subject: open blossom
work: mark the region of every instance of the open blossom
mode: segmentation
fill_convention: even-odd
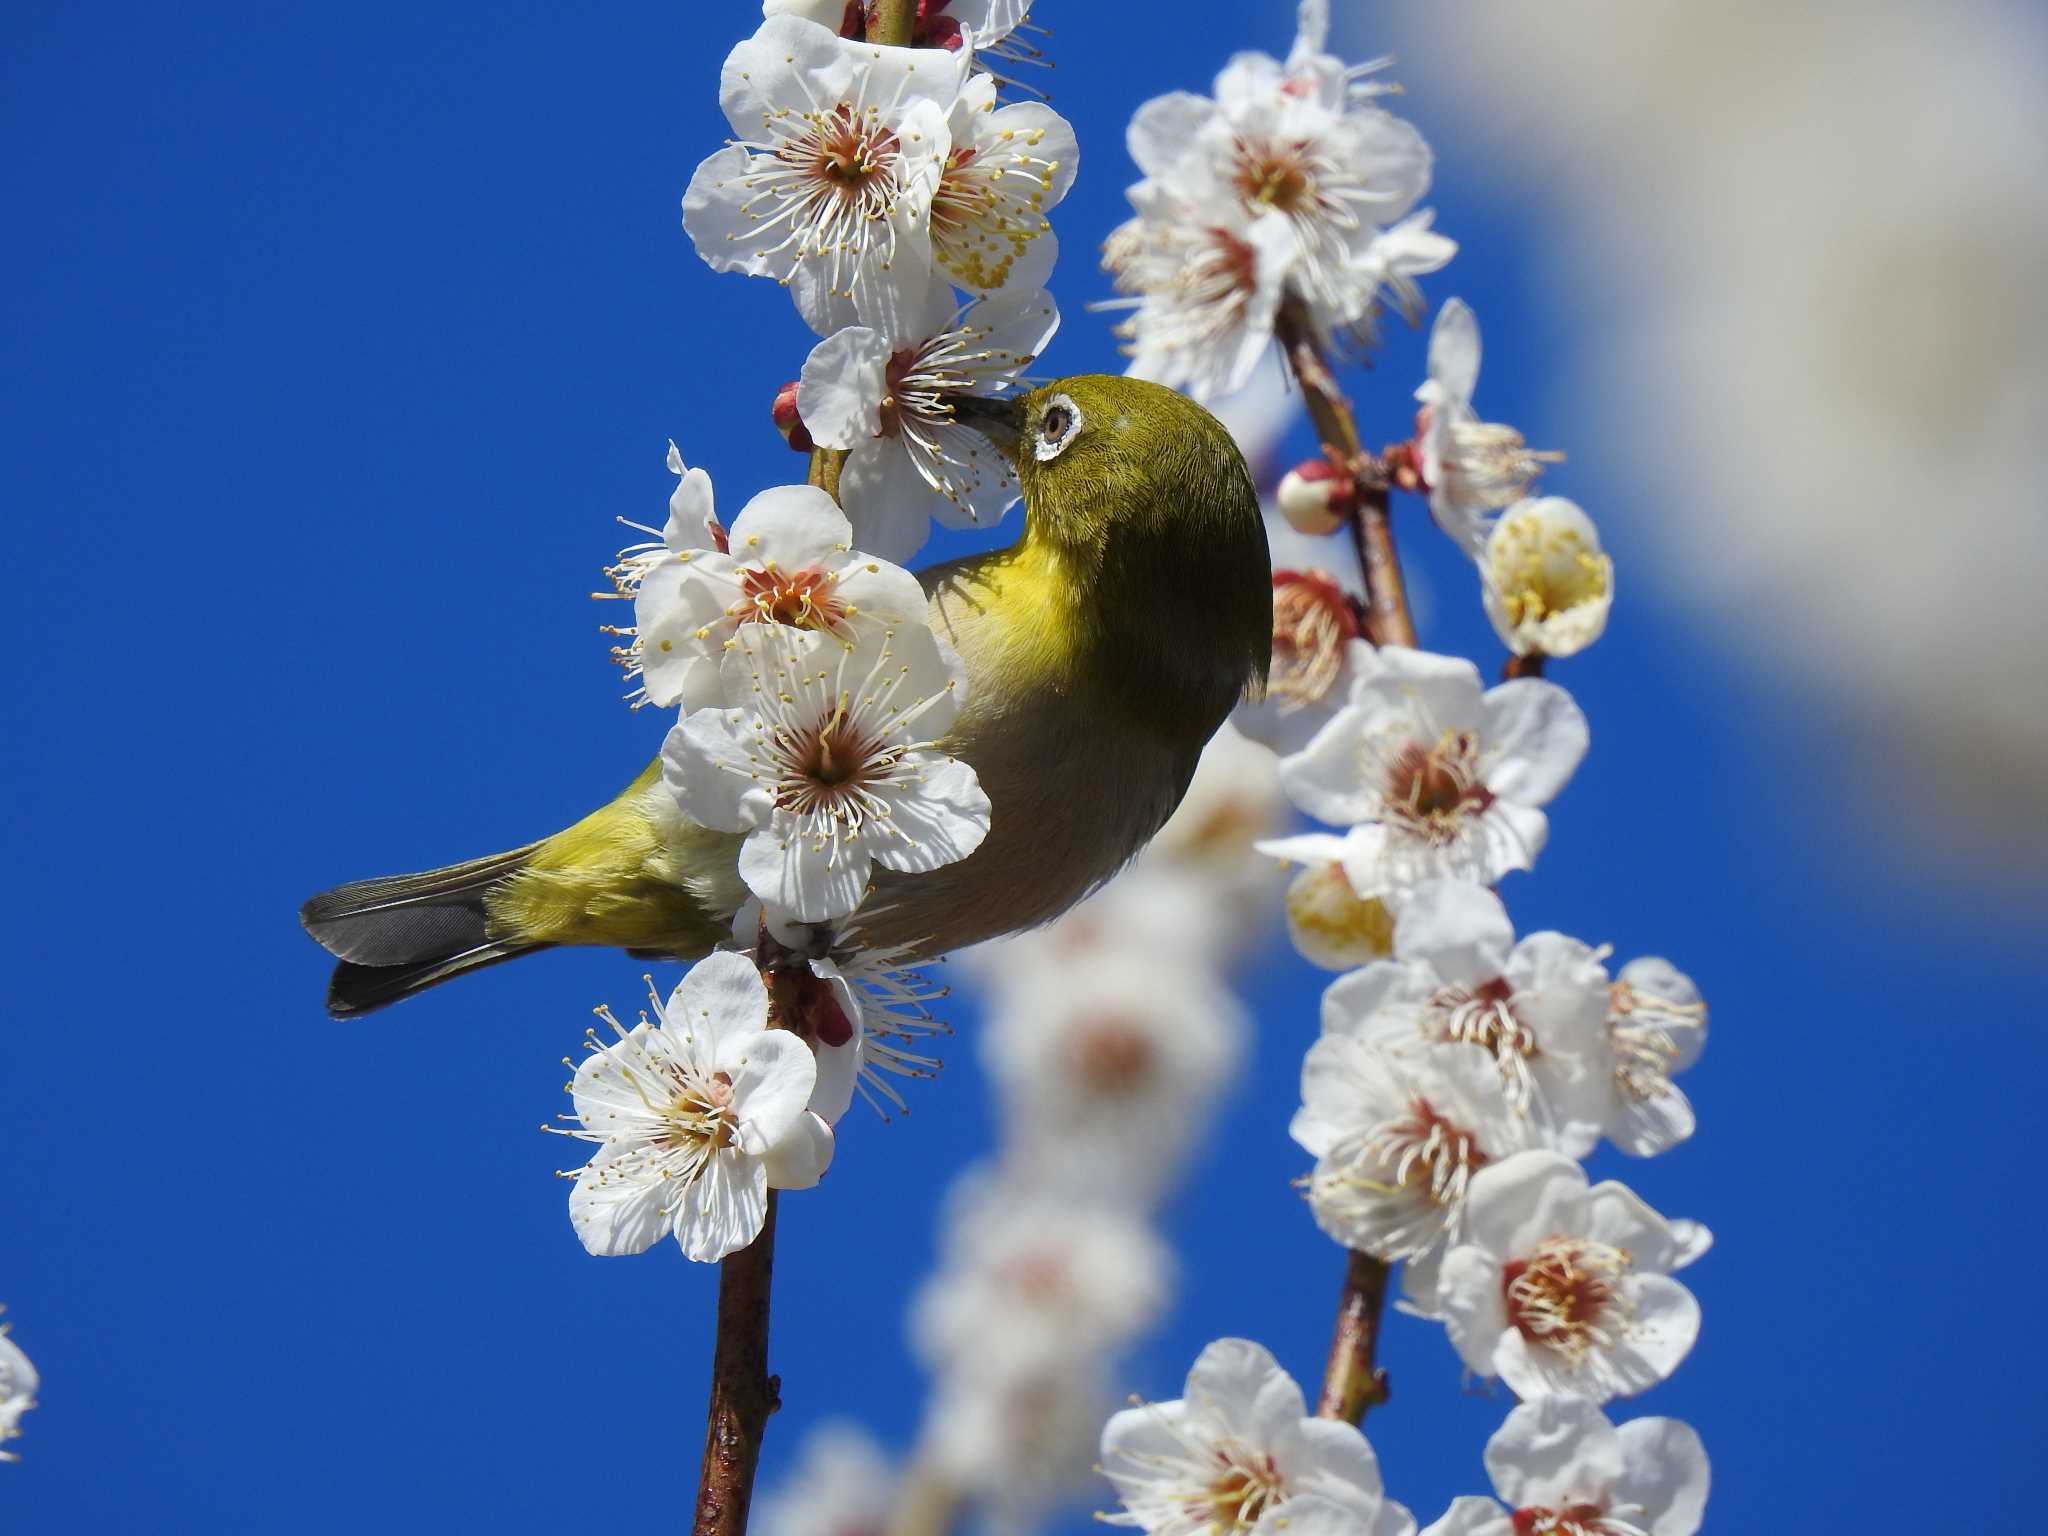
[[[576,1176],[570,1200],[572,1223],[587,1250],[600,1255],[639,1253],[671,1234],[691,1260],[713,1262],[752,1243],[764,1221],[768,1188],[805,1188],[816,1183],[832,1157],[833,1137],[829,1125],[808,1110],[818,1068],[810,1049],[790,1031],[768,1029],[768,991],[750,959],[719,951],[696,963],[664,1005],[654,999],[658,1024],[644,1018],[629,1031],[601,1012],[618,1038],[607,1043],[595,1034],[570,1086],[576,1125],[563,1134],[599,1144],[597,1154]]]
[[[822,335],[858,322],[900,328],[923,296],[933,267],[928,219],[950,146],[947,116],[966,76],[968,52],[848,44],[828,29],[797,15],[774,15],[732,51],[721,72],[720,101],[737,139],[700,164],[683,199],[683,222],[701,257],[714,268],[776,278],[790,287],[804,320]]]
[[[751,1528],[760,1536],[887,1536],[898,1503],[901,1478],[884,1451],[865,1430],[853,1423],[835,1420],[818,1424],[804,1436],[794,1467],[780,1485],[764,1492],[755,1505]]]
[[[917,0],[910,47],[958,48],[963,30],[970,32],[977,50],[1005,41],[1024,22],[1030,0]],[[866,40],[868,0],[763,0],[764,16],[797,15],[833,29],[846,39]]]
[[[1372,653],[1350,595],[1333,574],[1325,570],[1282,568],[1273,572],[1274,631],[1271,667],[1263,696],[1238,705],[1231,719],[1241,732],[1284,756],[1299,752],[1348,700],[1355,678]]]
[[[1558,461],[1562,454],[1527,450],[1522,434],[1510,426],[1480,421],[1471,404],[1481,361],[1480,333],[1474,312],[1461,299],[1453,298],[1443,304],[1431,331],[1427,362],[1428,378],[1416,389],[1418,459],[1431,510],[1439,526],[1471,554],[1478,555],[1487,538],[1487,515],[1524,497],[1545,463]]]
[[[1695,1536],[1701,1527],[1711,1478],[1708,1460],[1699,1436],[1688,1424],[1669,1418],[1640,1418],[1615,1427],[1597,1405],[1580,1398],[1549,1397],[1518,1405],[1486,1445],[1485,1464],[1503,1505],[1482,1497],[1461,1497],[1422,1536]]]
[[[1386,645],[1362,660],[1349,702],[1301,752],[1281,761],[1282,784],[1298,805],[1327,822],[1357,825],[1346,839],[1342,855],[1347,875],[1359,895],[1380,895],[1434,876],[1451,876],[1490,886],[1509,870],[1530,869],[1547,836],[1547,819],[1541,809],[1567,782],[1589,744],[1586,718],[1563,688],[1539,679],[1517,679],[1483,691],[1476,668],[1466,660]],[[1293,846],[1285,840],[1261,846],[1280,857],[1295,857]]]
[[[1438,1045],[1413,1056],[1396,1057],[1363,1039],[1356,1020],[1326,1014],[1325,1032],[1308,1051],[1302,1071],[1303,1104],[1290,1123],[1290,1136],[1318,1159],[1309,1181],[1310,1208],[1320,1228],[1339,1243],[1389,1261],[1433,1255],[1461,1230],[1468,1193],[1478,1172],[1503,1157],[1539,1144],[1537,1127],[1508,1104],[1496,1068],[1476,1052]]]
[[[1242,386],[1269,342],[1283,291],[1296,302],[1301,322],[1322,345],[1369,340],[1381,290],[1448,261],[1455,247],[1420,223],[1388,243],[1381,237],[1404,221],[1429,185],[1431,152],[1416,129],[1371,103],[1379,91],[1359,83],[1383,61],[1351,70],[1322,52],[1328,7],[1304,5],[1300,33],[1288,61],[1242,52],[1217,77],[1213,99],[1179,91],[1146,102],[1132,119],[1127,143],[1144,179],[1129,191],[1136,217],[1111,236],[1104,257],[1121,290],[1139,297],[1125,328],[1137,373],[1208,396]]]
[[[1690,1137],[1697,1123],[1689,1099],[1670,1079],[1695,1063],[1705,1043],[1708,1011],[1694,982],[1663,958],[1647,957],[1629,962],[1612,985],[1606,1032],[1612,1070],[1605,1080],[1606,1096],[1599,1101],[1602,1129],[1619,1149],[1634,1156],[1652,1156]]]
[[[1192,1137],[1206,1129],[1215,1096],[1242,1056],[1251,1029],[1240,1002],[1204,968],[1166,962],[1142,949],[1114,946],[1061,965],[1036,967],[1004,991],[980,1033],[983,1056],[1003,1104],[1008,1155],[1044,1187],[1082,1195],[1102,1194],[1133,1207],[1152,1201],[1181,1166]]]
[[[20,1436],[19,1423],[23,1415],[36,1406],[36,1396],[40,1383],[36,1369],[5,1328],[0,1326],[0,1460],[13,1461],[20,1458],[4,1449],[5,1443]]]
[[[839,493],[862,546],[888,558],[905,558],[925,541],[933,515],[952,527],[992,525],[1021,494],[1014,470],[985,436],[957,420],[950,396],[997,396],[1013,386],[1058,329],[1058,310],[1042,290],[978,302],[956,313],[950,289],[934,282],[901,329],[854,326],[839,331],[814,347],[801,372],[798,400],[804,423],[817,444],[849,450]]]
[[[625,663],[641,680],[640,702],[687,711],[722,703],[719,669],[729,641],[744,625],[780,625],[852,639],[859,630],[924,623],[927,605],[918,579],[899,567],[853,548],[851,524],[829,495],[812,486],[782,486],[763,491],[750,501],[718,545],[668,546],[646,558],[633,592],[636,625]],[[709,514],[709,480],[702,494]]]
[[[931,205],[930,234],[935,265],[951,282],[976,293],[1026,293],[1042,288],[1057,258],[1057,244],[1045,215],[1071,188],[1078,164],[1078,146],[1071,124],[1042,102],[996,105],[996,80],[976,74],[966,82],[949,113],[950,146]],[[982,33],[974,31],[976,46],[983,47]]]
[[[1308,1417],[1301,1390],[1265,1348],[1248,1340],[1225,1338],[1206,1346],[1188,1374],[1183,1399],[1123,1409],[1110,1419],[1101,1436],[1102,1471],[1115,1486],[1123,1510],[1100,1518],[1163,1536],[1209,1536],[1215,1532],[1251,1533],[1255,1536],[1411,1536],[1415,1523],[1405,1508],[1385,1497],[1376,1459],[1363,1434],[1350,1422]]]
[[[637,594],[648,572],[686,552],[725,548],[725,531],[717,520],[712,482],[704,469],[686,467],[676,443],[671,439],[666,456],[667,469],[679,478],[670,496],[668,517],[661,531],[621,518],[621,524],[651,535],[648,541],[627,547],[604,573],[614,584],[615,596],[630,600]]]
[[[1443,1043],[1481,1050],[1496,1063],[1510,1106],[1542,1124],[1549,1144],[1578,1157],[1590,1151],[1599,1137],[1599,1111],[1612,1077],[1607,1036],[1610,982],[1599,951],[1561,934],[1543,931],[1517,941],[1504,906],[1489,890],[1460,881],[1425,881],[1409,894],[1393,927],[1393,956],[1339,979],[1324,993],[1323,1015],[1387,1051],[1412,1054]]]
[[[1172,1258],[1160,1240],[1130,1213],[1045,1193],[1023,1182],[972,1180],[954,1198],[941,1266],[914,1298],[908,1315],[912,1342],[920,1357],[937,1370],[967,1364],[993,1375],[1024,1375],[1061,1368],[1121,1344],[1153,1324],[1169,1296]]]
[[[1620,1182],[1589,1186],[1583,1168],[1566,1156],[1536,1149],[1499,1162],[1473,1178],[1461,1239],[1442,1261],[1437,1304],[1452,1343],[1469,1370],[1500,1378],[1523,1400],[1551,1395],[1578,1396],[1597,1402],[1640,1392],[1668,1377],[1694,1345],[1701,1319],[1697,1301],[1671,1274],[1703,1253],[1711,1238],[1697,1223],[1669,1223]]]
[[[730,707],[697,709],[671,730],[663,749],[663,777],[693,820],[713,829],[747,834],[739,855],[739,873],[754,895],[806,923],[824,922],[850,915],[866,895],[873,864],[904,872],[926,871],[965,859],[989,829],[990,804],[971,767],[933,745],[957,715],[965,685],[962,663],[920,622],[897,630],[862,634],[850,645],[831,633],[760,625],[741,628],[721,666],[721,683]]]
[[[1574,502],[1554,496],[1516,502],[1502,513],[1487,536],[1479,561],[1485,609],[1504,645],[1519,655],[1571,656],[1591,644],[1604,630],[1613,600],[1612,558],[1603,553],[1595,525]]]

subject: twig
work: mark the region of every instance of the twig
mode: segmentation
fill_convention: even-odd
[[[1502,680],[1512,680],[1518,678],[1539,678],[1543,676],[1547,657],[1542,651],[1533,651],[1525,655],[1510,655],[1503,665]]]
[[[767,1371],[770,1294],[777,1194],[769,1189],[763,1227],[754,1242],[721,1262],[717,1314],[717,1335],[705,1445],[692,1536],[744,1536],[761,1446],[768,1417],[779,1407],[779,1379]]]
[[[1317,344],[1301,299],[1290,294],[1282,303],[1274,327],[1325,451],[1351,475],[1358,503],[1350,522],[1365,587],[1364,623],[1368,638],[1376,645],[1414,646],[1416,639],[1389,517],[1389,490],[1385,465],[1363,448],[1351,404],[1336,383]]]
[[[816,447],[811,452],[807,483],[824,489],[836,503],[840,498],[840,477],[847,455],[847,450]]]
[[[918,8],[917,0],[873,0],[868,9],[866,33],[868,42],[888,45],[905,46],[911,44]]]
[[[1355,1250],[1350,1254],[1317,1412],[1318,1416],[1359,1424],[1369,1409],[1388,1400],[1390,1393],[1386,1374],[1375,1365],[1378,1332],[1389,1275],[1388,1264]]]

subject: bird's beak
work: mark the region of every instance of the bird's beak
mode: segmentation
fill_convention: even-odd
[[[946,397],[958,421],[984,435],[1013,462],[1018,455],[1024,424],[1024,414],[1021,398],[995,399],[972,395],[957,394]]]

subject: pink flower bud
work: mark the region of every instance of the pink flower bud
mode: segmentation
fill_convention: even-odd
[[[772,419],[791,449],[808,454],[814,449],[814,443],[800,416],[798,408],[798,385],[795,380],[782,386],[775,398],[772,408]]]
[[[1304,534],[1319,536],[1336,532],[1353,513],[1354,486],[1350,476],[1324,458],[1307,460],[1288,471],[1278,486],[1277,501],[1280,511],[1290,525]]]

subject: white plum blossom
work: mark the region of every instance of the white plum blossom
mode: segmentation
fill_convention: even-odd
[[[1143,950],[1121,945],[1025,972],[994,1002],[980,1036],[983,1058],[1003,1106],[1006,1155],[1042,1188],[1143,1206],[1157,1196],[1183,1162],[1191,1139],[1206,1127],[1216,1095],[1243,1056],[1251,1025],[1236,997],[1204,967],[1164,963]]]
[[[1285,903],[1290,939],[1299,954],[1321,968],[1342,972],[1387,957],[1392,951],[1395,918],[1382,897],[1359,897],[1345,872],[1342,856],[1343,839],[1324,837],[1322,845],[1330,850],[1329,858],[1308,861],[1286,888]],[[1288,840],[1298,855],[1305,853],[1310,836]]]
[[[795,1465],[782,1484],[764,1493],[755,1505],[750,1528],[760,1536],[887,1536],[898,1504],[901,1478],[884,1451],[865,1430],[853,1423],[834,1420],[818,1424],[804,1436]]]
[[[1214,99],[1179,91],[1148,101],[1135,114],[1126,137],[1144,179],[1128,193],[1136,213],[1105,245],[1105,261],[1122,291],[1137,295],[1135,312],[1124,327],[1137,373],[1205,396],[1230,392],[1243,384],[1271,340],[1283,293],[1295,302],[1302,325],[1322,347],[1370,340],[1381,288],[1395,286],[1405,307],[1413,276],[1443,264],[1456,248],[1421,223],[1403,224],[1429,183],[1432,154],[1416,129],[1371,103],[1383,90],[1363,80],[1386,61],[1349,69],[1322,51],[1328,7],[1313,3],[1302,6],[1300,33],[1287,61],[1240,52],[1216,78]]]
[[[1589,742],[1586,718],[1566,691],[1542,679],[1516,679],[1484,691],[1472,662],[1388,645],[1360,661],[1349,702],[1302,751],[1281,761],[1281,782],[1298,806],[1327,822],[1355,825],[1342,852],[1347,875],[1361,897],[1399,890],[1436,875],[1492,886],[1508,871],[1531,868],[1547,837],[1547,820],[1540,808],[1557,794],[1580,762]],[[1295,852],[1285,841],[1261,846],[1284,859]]]
[[[1508,426],[1480,421],[1471,404],[1481,361],[1480,333],[1474,312],[1461,299],[1451,298],[1440,309],[1429,339],[1426,380],[1414,393],[1421,405],[1416,421],[1417,464],[1434,520],[1469,553],[1478,556],[1488,537],[1487,515],[1524,497],[1545,463],[1558,461],[1563,455],[1527,449],[1522,433]]]
[[[1360,1038],[1396,1054],[1415,1053],[1443,1043],[1476,1047],[1496,1062],[1510,1106],[1538,1120],[1550,1145],[1579,1157],[1590,1151],[1600,1135],[1600,1112],[1610,1092],[1612,1055],[1606,1039],[1611,985],[1599,951],[1556,932],[1533,933],[1517,942],[1505,907],[1489,890],[1459,880],[1432,880],[1410,891],[1393,926],[1393,958],[1373,963],[1332,983],[1322,999],[1326,1032],[1335,1020]]]
[[[1011,1177],[977,1176],[954,1192],[940,1266],[913,1298],[907,1318],[914,1350],[931,1367],[971,1366],[992,1377],[1025,1376],[1069,1365],[1131,1338],[1155,1322],[1169,1295],[1173,1259],[1163,1243],[1136,1217],[1106,1205],[1076,1202]]]
[[[946,1487],[982,1506],[988,1532],[1025,1533],[1042,1528],[1048,1505],[1087,1485],[1100,1428],[1116,1399],[1100,1359],[1069,1359],[1037,1372],[990,1374],[977,1370],[972,1360],[941,1374],[931,1387],[917,1452]]]
[[[1604,630],[1613,600],[1613,560],[1602,551],[1596,526],[1576,504],[1558,496],[1519,501],[1502,512],[1487,536],[1479,558],[1483,601],[1501,642],[1518,655],[1570,656],[1590,645]]]
[[[1297,569],[1282,567],[1273,571],[1273,646],[1270,670],[1263,694],[1238,705],[1231,719],[1240,732],[1283,756],[1300,752],[1347,701],[1358,674],[1371,667],[1371,654],[1353,598],[1333,573],[1319,568]]]
[[[36,1407],[36,1397],[40,1384],[39,1375],[31,1361],[14,1340],[5,1325],[0,1325],[0,1461],[17,1461],[20,1457],[4,1449],[6,1443],[20,1436],[20,1420],[25,1413]]]
[[[1072,125],[1043,102],[996,105],[996,80],[977,74],[967,81],[948,114],[951,144],[931,206],[930,234],[934,264],[952,283],[976,293],[1028,293],[1043,287],[1057,257],[1057,243],[1045,215],[1070,189],[1077,168],[1078,148]],[[977,47],[985,46],[981,31],[973,32]]]
[[[620,523],[650,536],[648,541],[622,549],[616,564],[605,569],[618,597],[630,600],[636,595],[647,573],[669,559],[690,552],[725,548],[725,533],[716,516],[713,486],[706,470],[686,467],[675,441],[669,441],[665,465],[679,479],[670,496],[668,519],[660,531],[621,517]]]
[[[916,6],[910,47],[957,47],[963,31],[970,33],[978,52],[1009,41],[1011,34],[1024,24],[1030,0],[923,0]],[[854,41],[866,39],[868,0],[763,0],[763,16],[794,15],[819,23]]]
[[[848,450],[839,493],[862,547],[891,559],[905,558],[925,541],[932,516],[952,527],[993,525],[1021,494],[1013,467],[983,434],[957,419],[950,396],[994,397],[1011,388],[1058,328],[1058,309],[1042,290],[984,300],[957,311],[949,288],[934,282],[901,328],[849,327],[815,346],[801,371],[797,404],[816,444]]]
[[[832,1157],[831,1127],[809,1110],[818,1067],[810,1049],[790,1031],[768,1029],[768,991],[750,959],[719,951],[696,963],[664,1004],[652,997],[658,1024],[644,1017],[629,1031],[600,1009],[617,1038],[606,1042],[593,1031],[571,1086],[574,1127],[561,1133],[599,1146],[593,1160],[577,1173],[569,1205],[577,1235],[590,1252],[601,1255],[639,1253],[671,1234],[690,1259],[712,1262],[749,1245],[761,1231],[768,1189],[814,1186]]]
[[[1124,1508],[1102,1519],[1163,1536],[1206,1536],[1219,1531],[1265,1536],[1412,1536],[1415,1524],[1407,1509],[1385,1497],[1376,1459],[1363,1433],[1346,1421],[1310,1417],[1300,1389],[1265,1348],[1248,1340],[1228,1338],[1208,1344],[1189,1371],[1182,1399],[1127,1408],[1109,1419],[1101,1438],[1102,1471],[1112,1483]]]
[[[1696,1062],[1705,1042],[1708,1011],[1693,981],[1661,957],[1643,957],[1628,963],[1613,984],[1606,1030],[1612,1066],[1601,1115],[1604,1134],[1623,1152],[1636,1156],[1655,1155],[1690,1137],[1697,1123],[1689,1099],[1670,1079]]]
[[[1589,1188],[1585,1172],[1572,1158],[1537,1149],[1498,1162],[1473,1178],[1460,1239],[1442,1261],[1436,1307],[1465,1366],[1480,1375],[1501,1378],[1523,1400],[1553,1395],[1582,1397],[1597,1403],[1643,1391],[1668,1377],[1694,1345],[1701,1317],[1696,1299],[1669,1275],[1698,1257],[1712,1239],[1697,1223],[1669,1223],[1624,1185],[1610,1180]]]
[[[933,267],[929,226],[932,202],[951,145],[947,117],[965,79],[970,51],[850,45],[814,21],[788,14],[771,16],[728,56],[721,73],[720,102],[737,139],[700,164],[683,199],[683,222],[701,257],[715,269],[772,277],[789,286],[804,320],[822,335],[858,322],[899,328],[923,297]]]
[[[1689,1425],[1671,1418],[1638,1418],[1616,1428],[1598,1406],[1582,1398],[1548,1397],[1518,1405],[1486,1445],[1485,1464],[1503,1505],[1484,1497],[1462,1497],[1421,1536],[1696,1536],[1702,1524],[1710,1483],[1709,1462],[1699,1436]]]
[[[855,549],[849,519],[823,490],[805,484],[769,488],[750,500],[718,546],[666,546],[646,559],[634,584],[634,641],[622,654],[631,675],[640,677],[638,703],[680,708],[685,713],[724,702],[719,669],[729,643],[742,625],[764,624],[827,632],[848,642],[862,629],[923,624],[928,605],[916,577],[884,559]]]
[[[1337,1242],[1388,1261],[1434,1255],[1462,1230],[1466,1200],[1477,1173],[1505,1156],[1540,1144],[1537,1127],[1508,1104],[1495,1066],[1476,1051],[1440,1046],[1400,1058],[1365,1040],[1355,1019],[1326,1014],[1325,1032],[1308,1051],[1302,1070],[1302,1104],[1289,1125],[1290,1136],[1318,1160],[1308,1182],[1311,1210],[1320,1228]]]
[[[971,767],[934,746],[959,711],[965,676],[961,663],[921,621],[895,630],[860,633],[851,644],[828,632],[751,624],[737,631],[721,666],[721,683],[730,707],[696,709],[671,730],[663,749],[663,777],[689,815],[706,828],[747,834],[739,855],[739,873],[753,894],[808,924],[846,917],[865,899],[873,864],[897,871],[926,871],[965,859],[981,842],[989,826],[990,804]]]

